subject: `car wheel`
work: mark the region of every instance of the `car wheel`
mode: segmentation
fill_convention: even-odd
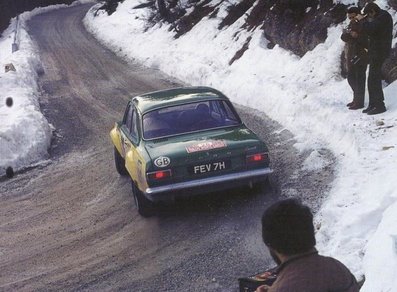
[[[145,197],[143,193],[139,190],[134,182],[132,182],[132,190],[134,198],[135,204],[139,214],[144,217],[149,217],[153,215],[154,215],[155,208],[154,203]]]
[[[120,154],[116,148],[115,146],[114,149],[114,154],[115,164],[117,172],[121,175],[127,175],[128,173],[125,167],[125,161],[123,157]]]
[[[266,193],[266,189],[267,181],[263,181],[265,182],[257,182],[251,185],[250,186],[251,191],[256,194],[259,193]]]
[[[252,188],[255,193],[261,193],[265,194],[269,193],[273,193],[276,191],[276,187],[273,176],[272,175],[268,175],[265,181],[255,183]]]

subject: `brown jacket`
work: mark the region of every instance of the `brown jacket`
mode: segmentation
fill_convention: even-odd
[[[268,290],[268,292],[359,292],[359,287],[354,277],[348,269],[340,262],[330,257],[319,256],[316,250],[312,252],[306,253],[290,259],[279,266],[277,279]]]

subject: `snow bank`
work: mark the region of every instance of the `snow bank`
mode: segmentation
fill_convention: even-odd
[[[0,121],[0,176],[4,175],[6,168],[12,167],[15,171],[39,161],[47,156],[47,150],[50,145],[51,137],[51,130],[49,124],[40,111],[40,106],[38,101],[39,95],[39,89],[37,85],[38,72],[42,71],[40,60],[31,40],[25,29],[24,16],[21,16],[21,20],[18,25],[18,32],[17,37],[19,46],[19,50],[13,53],[11,50],[14,39],[16,24],[16,18],[13,19],[9,28],[3,33],[3,37],[0,40],[0,63],[2,66],[0,73]],[[12,63],[17,71],[4,72],[5,65]],[[6,105],[6,99],[11,97],[13,101],[12,106]]]
[[[47,149],[50,147],[52,132],[51,127],[41,112],[39,102],[40,93],[37,83],[39,73],[43,71],[38,52],[26,30],[26,21],[35,15],[55,9],[60,9],[68,5],[54,5],[48,7],[35,9],[30,12],[26,12],[20,15],[18,23],[16,18],[12,19],[11,24],[0,39],[0,63],[2,66],[0,73],[0,176],[4,175],[9,166],[15,171],[36,163],[48,157]],[[15,67],[16,71],[10,71],[6,73],[4,69],[6,64],[11,64]],[[71,5],[75,5],[92,2],[92,0],[80,0],[75,2]],[[20,49],[12,53],[12,45],[15,39],[16,43]],[[5,103],[10,96],[12,99],[12,106],[9,106]]]

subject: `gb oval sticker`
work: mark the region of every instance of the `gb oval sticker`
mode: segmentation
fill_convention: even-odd
[[[169,158],[164,156],[162,156],[158,157],[158,158],[154,160],[154,164],[158,167],[165,167],[169,165],[170,164],[170,160]]]

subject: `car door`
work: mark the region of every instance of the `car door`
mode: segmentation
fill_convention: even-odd
[[[132,179],[136,184],[142,188],[146,186],[145,175],[145,161],[142,157],[139,151],[140,136],[138,131],[139,119],[138,109],[131,103],[126,112],[125,121],[121,128],[122,146],[126,163],[126,168],[130,175]]]
[[[122,156],[125,157],[126,153],[131,149],[132,145],[132,141],[134,138],[132,132],[131,134],[131,129],[133,129],[132,124],[132,123],[134,116],[134,106],[130,103],[127,107],[123,121],[123,122],[120,129],[121,131],[121,138]]]

